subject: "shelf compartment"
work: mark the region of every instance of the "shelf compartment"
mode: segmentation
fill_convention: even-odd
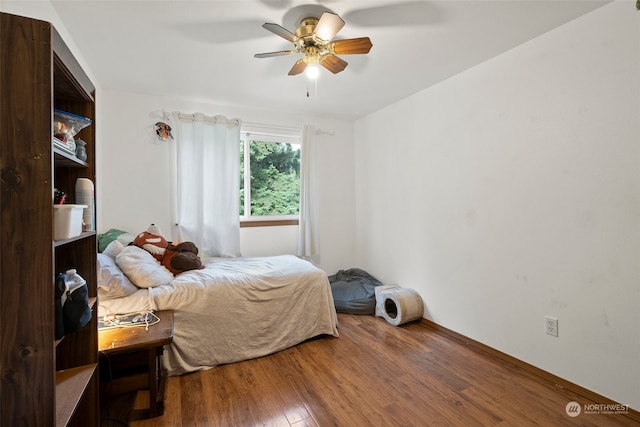
[[[56,241],[53,242],[55,247],[63,246],[63,245],[90,237],[96,235],[96,231],[84,231],[83,233],[78,236],[77,236],[67,239]]]
[[[88,302],[88,304],[92,312],[92,316],[97,316],[97,312],[96,308],[97,302],[97,297],[89,297]],[[58,348],[56,347],[61,343],[62,343],[65,338],[65,336],[63,336],[63,337],[54,341],[54,348]],[[91,327],[93,326],[88,326]]]
[[[70,421],[84,394],[86,389],[96,372],[97,364],[94,363],[77,367],[56,372],[56,426],[66,426]]]
[[[53,148],[55,164],[56,166],[75,167],[81,168],[84,167],[88,167],[88,163],[77,158],[75,155],[68,152],[54,145]]]

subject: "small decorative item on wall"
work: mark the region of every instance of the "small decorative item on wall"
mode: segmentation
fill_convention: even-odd
[[[169,139],[173,139],[173,137],[171,133],[171,128],[167,123],[159,121],[155,124],[154,128],[157,138],[161,140],[162,141],[166,141]]]
[[[155,111],[150,113],[150,117],[156,121],[152,126],[146,127],[150,137],[150,142],[153,144],[160,144],[174,138],[172,134],[171,120],[171,115],[162,110],[163,111]]]

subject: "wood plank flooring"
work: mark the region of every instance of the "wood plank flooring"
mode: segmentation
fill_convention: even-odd
[[[421,322],[416,322],[396,327],[377,317],[338,314],[340,338],[320,337],[267,357],[216,367],[205,371],[168,378],[164,415],[150,420],[129,421],[131,409],[145,405],[148,393],[142,392],[114,399],[102,408],[104,427],[127,425],[132,427],[253,426],[281,426],[285,427],[332,426],[364,427],[379,426],[639,426],[638,422],[623,415],[581,414],[572,418],[564,411],[569,402],[602,404],[585,398],[485,352],[469,347]]]

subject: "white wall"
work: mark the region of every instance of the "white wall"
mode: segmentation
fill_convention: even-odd
[[[615,2],[355,123],[357,263],[385,282],[417,289],[425,301],[427,317],[448,328],[639,410],[640,406],[640,13],[628,2]],[[544,315],[559,319],[559,338],[544,335]],[[562,412],[566,402],[558,402]]]
[[[171,160],[168,143],[153,145],[147,133],[156,120],[151,114],[163,111],[202,112],[208,115],[223,115],[252,123],[300,127],[306,123],[334,132],[333,136],[322,134],[315,136],[318,149],[321,181],[319,189],[321,249],[320,265],[329,275],[340,269],[352,267],[354,258],[355,214],[353,156],[353,126],[351,122],[230,106],[210,105],[184,99],[165,98],[104,89],[101,100],[103,111],[101,141],[102,145],[100,187],[97,200],[103,208],[99,223],[99,231],[115,228],[136,232],[146,229],[150,223],[156,223],[167,236],[171,231],[171,218],[169,169]],[[241,249],[244,256],[295,254],[297,242],[297,226],[281,227],[254,227],[241,229]]]
[[[151,221],[169,230],[167,145],[150,145],[144,129],[153,123],[149,113],[160,109],[221,114],[251,122],[298,126],[306,122],[335,130],[335,137],[319,136],[322,170],[321,203],[322,266],[328,273],[354,266],[365,268],[384,281],[418,289],[426,303],[426,316],[442,325],[640,410],[640,313],[640,249],[640,145],[639,15],[628,1],[611,4],[423,92],[358,121],[355,126],[340,121],[119,92],[100,88],[48,1],[0,1],[1,11],[52,21],[98,88],[98,213],[100,232],[112,227],[132,230],[145,229]],[[245,256],[295,252],[295,227],[242,229],[242,248]],[[544,315],[560,319],[560,338],[543,335]]]

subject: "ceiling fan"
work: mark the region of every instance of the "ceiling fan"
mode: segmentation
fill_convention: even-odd
[[[319,19],[315,17],[307,17],[302,19],[299,26],[294,33],[275,23],[263,23],[264,28],[294,44],[294,49],[265,53],[255,54],[255,58],[264,58],[302,53],[304,57],[298,60],[289,71],[288,75],[296,75],[302,73],[310,64],[319,64],[335,74],[344,70],[348,63],[336,55],[341,54],[367,54],[373,45],[368,37],[364,37],[332,41],[333,38],[346,23],[336,13],[324,12]]]

